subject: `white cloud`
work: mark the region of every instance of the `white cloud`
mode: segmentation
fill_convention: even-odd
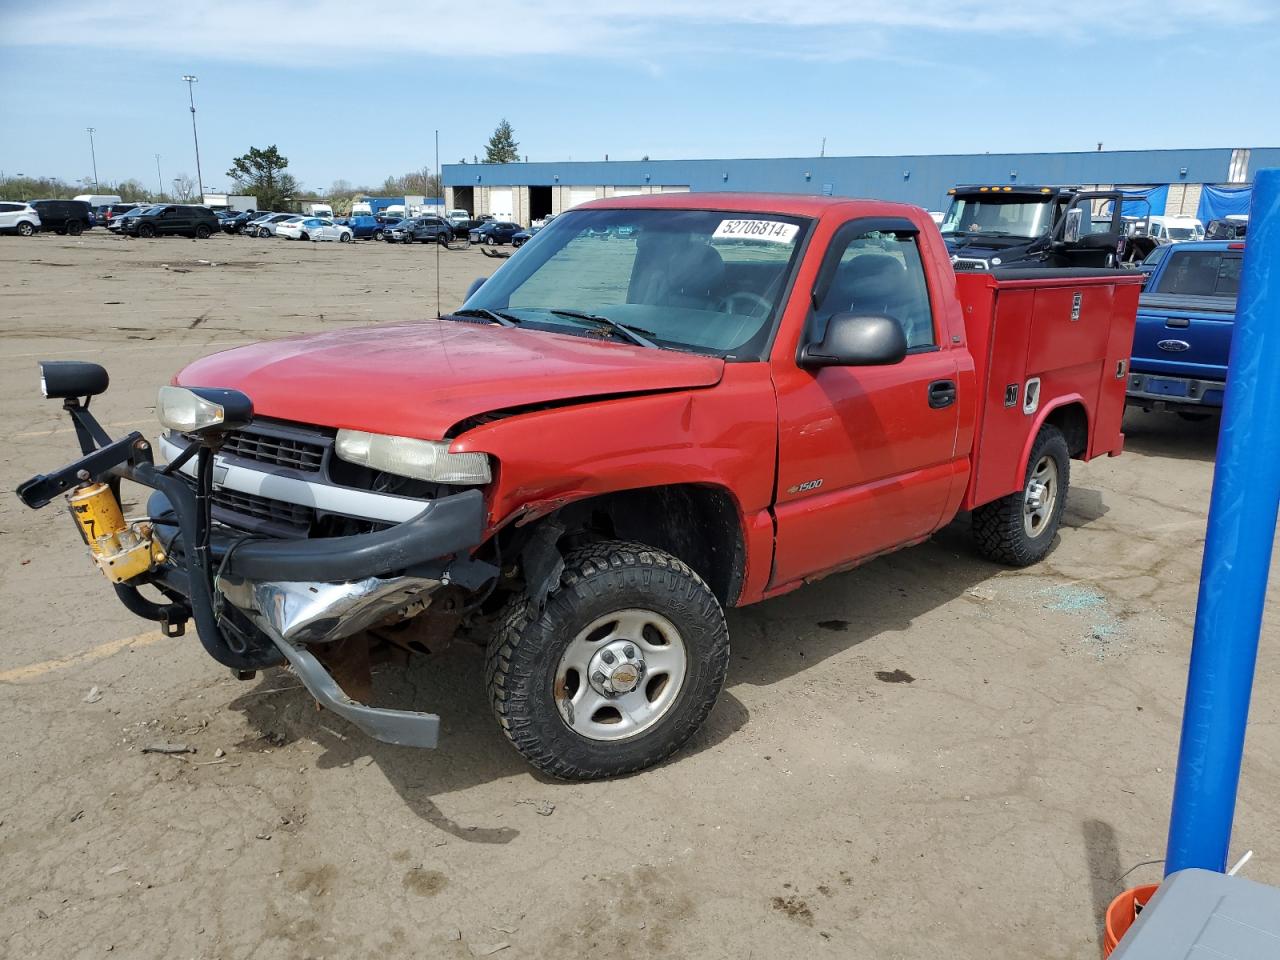
[[[1246,27],[1278,19],[1270,0],[1076,0],[1065,10],[1048,10],[1044,4],[993,4],[988,0],[813,0],[793,4],[767,0],[651,0],[642,6],[633,0],[597,0],[589,5],[569,0],[484,0],[467,4],[394,0],[362,4],[341,0],[183,0],[177,3],[155,0],[47,0],[18,9],[11,5],[0,16],[0,45],[83,45],[161,53],[198,49],[200,57],[279,63],[285,54],[313,53],[302,61],[309,65],[318,57],[363,62],[379,56],[420,53],[471,60],[486,51],[592,58],[626,58],[645,71],[661,70],[663,59],[717,54],[823,60],[879,59],[913,61],[917,42],[961,34],[1123,42],[1125,37],[1192,34],[1211,27]]]

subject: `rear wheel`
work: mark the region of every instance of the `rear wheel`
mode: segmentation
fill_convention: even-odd
[[[384,236],[383,231],[379,230],[373,233],[373,239],[376,241],[384,241]]]
[[[24,221],[18,224],[17,229],[18,234],[25,237],[33,236],[34,228],[30,222]]]
[[[72,236],[78,236],[82,234],[84,227],[83,223],[78,220],[73,220],[68,222],[67,227],[67,233]]]
[[[156,229],[154,225],[148,223],[146,224],[141,224],[138,229],[139,236],[143,238],[154,238],[156,235]]]
[[[487,652],[486,673],[492,706],[507,738],[535,767],[555,777],[578,780],[595,779],[633,772],[659,762],[678,750],[707,718],[723,686],[729,658],[727,626],[719,602],[699,576],[671,554],[637,543],[606,541],[575,550],[566,556],[563,575],[540,611],[526,594],[511,601]]]
[[[486,238],[486,244],[492,247],[498,245],[498,241],[491,235]]]
[[[198,224],[195,229],[195,235],[197,239],[207,239],[211,236],[211,231],[208,225],[204,224]]]
[[[1013,566],[1027,566],[1041,560],[1049,551],[1059,526],[1069,487],[1070,456],[1065,437],[1057,427],[1045,424],[1037,436],[1029,456],[1022,490],[977,508],[972,513],[972,528],[979,550],[990,559]]]

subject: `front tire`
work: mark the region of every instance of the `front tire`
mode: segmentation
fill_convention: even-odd
[[[81,221],[76,220],[68,221],[67,228],[67,233],[72,236],[78,236],[82,234],[84,227]]]
[[[299,235],[299,239],[303,241],[307,241],[310,239],[307,233],[304,232]]]
[[[138,231],[139,236],[148,239],[156,237],[156,228],[150,224],[144,224],[139,226]]]
[[[340,233],[339,238],[339,243],[349,243],[352,239],[352,235],[348,233]]]
[[[29,222],[23,221],[18,224],[17,231],[20,236],[29,237],[33,235],[34,231],[33,225]]]
[[[1070,454],[1064,435],[1056,426],[1047,424],[1042,427],[1033,444],[1026,468],[1022,490],[976,508],[972,515],[972,530],[979,550],[989,559],[1015,567],[1026,567],[1047,556],[1059,527],[1069,488]]]
[[[493,710],[508,739],[537,769],[562,780],[588,780],[628,774],[662,761],[679,749],[707,718],[723,686],[730,654],[727,627],[719,602],[699,576],[674,556],[639,543],[605,541],[570,552],[560,582],[548,595],[540,613],[527,594],[510,601],[486,655],[486,676]]]
[[[494,247],[498,245],[497,240],[492,236],[486,237],[486,244],[491,247]]]
[[[210,238],[211,230],[207,225],[201,224],[196,226],[195,231],[195,237],[202,240]]]

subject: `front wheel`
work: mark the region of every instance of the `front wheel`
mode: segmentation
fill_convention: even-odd
[[[195,237],[198,239],[208,239],[211,234],[210,228],[204,224],[198,224],[195,229]]]
[[[143,224],[138,229],[139,236],[143,238],[154,238],[156,235],[156,228],[150,224]]]
[[[607,541],[576,549],[567,556],[559,585],[549,593],[541,612],[526,594],[511,600],[486,655],[486,673],[492,707],[508,739],[539,770],[564,780],[590,780],[630,773],[662,761],[680,748],[707,718],[723,686],[730,654],[727,627],[719,602],[701,578],[675,556],[638,543]]]
[[[33,225],[30,222],[25,221],[18,223],[17,231],[20,236],[29,237],[33,235],[34,231]]]
[[[303,241],[307,241],[310,239],[307,233],[304,232],[299,235],[299,239]]]
[[[1029,456],[1022,490],[976,508],[972,515],[972,528],[979,550],[990,559],[1013,566],[1024,567],[1039,561],[1048,553],[1059,526],[1069,487],[1070,455],[1064,435],[1056,426],[1045,424],[1037,435]]]
[[[81,221],[76,220],[68,221],[67,228],[67,233],[72,236],[79,236],[83,231],[84,227]]]
[[[491,247],[497,246],[498,244],[497,240],[492,236],[486,237],[486,244]]]
[[[339,243],[349,243],[352,239],[352,234],[344,232],[339,234]]]

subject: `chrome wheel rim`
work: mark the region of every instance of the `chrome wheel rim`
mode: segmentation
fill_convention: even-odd
[[[585,738],[596,741],[620,741],[639,736],[657,724],[668,713],[682,690],[688,671],[687,648],[680,632],[669,619],[653,611],[633,608],[607,614],[593,620],[569,642],[557,666],[553,693],[561,718],[569,728]]]
[[[1037,461],[1028,481],[1024,495],[1024,508],[1023,517],[1025,534],[1031,538],[1038,538],[1048,528],[1056,506],[1059,488],[1058,467],[1057,462],[1051,455],[1044,455]]]

